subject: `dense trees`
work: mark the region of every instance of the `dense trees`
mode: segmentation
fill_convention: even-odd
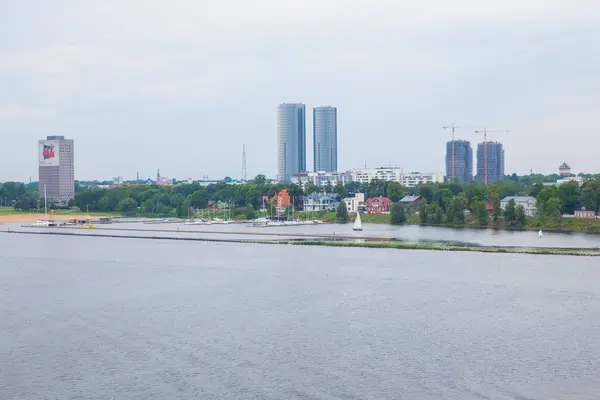
[[[23,211],[28,211],[37,209],[39,207],[39,203],[38,199],[28,195],[26,195],[22,197],[14,204],[15,209]]]
[[[585,182],[581,189],[581,204],[589,210],[598,210],[600,207],[600,179]]]
[[[125,214],[132,214],[136,212],[137,208],[137,204],[131,197],[127,197],[119,202],[118,205],[117,210]]]
[[[341,223],[345,223],[349,221],[349,217],[346,203],[343,201],[341,201],[337,209],[336,214],[336,218],[337,222]]]
[[[524,207],[522,205],[518,205],[515,209],[515,223],[517,227],[522,228],[526,225],[526,216]]]
[[[478,224],[481,226],[487,226],[488,224],[488,213],[486,203],[481,200],[474,203],[473,203],[472,207],[472,211],[475,216],[476,216]]]
[[[391,199],[394,203],[402,199],[405,195],[405,188],[397,182],[391,181],[387,183],[386,189],[386,193],[387,197]]]
[[[504,213],[504,221],[505,219],[506,226],[511,227],[516,226],[516,203],[514,199],[510,199],[512,200],[509,200],[505,208]]]
[[[203,186],[197,183],[172,186],[142,185],[123,186],[111,189],[88,188],[79,190],[72,204],[85,211],[108,212],[119,211],[127,214],[160,215],[187,217],[190,209],[204,209],[214,202],[226,203],[238,213],[251,214],[264,206],[272,207],[269,201],[263,204],[263,196],[271,198],[285,187],[290,195],[295,210],[302,210],[302,195],[306,193],[325,192],[337,193],[341,198],[364,192],[366,198],[385,195],[395,202],[408,194],[421,196],[419,219],[422,224],[444,224],[456,226],[475,222],[482,227],[489,224],[489,202],[495,226],[502,226],[504,216],[504,225],[511,227],[525,226],[525,215],[521,215],[516,204],[503,213],[501,209],[501,198],[514,195],[534,195],[539,214],[544,217],[556,217],[563,213],[572,214],[575,209],[582,206],[596,211],[600,206],[600,180],[589,180],[580,187],[576,182],[568,182],[561,185],[547,186],[532,178],[521,177],[517,180],[498,181],[488,186],[472,181],[462,184],[456,183],[426,184],[407,189],[398,183],[375,180],[367,184],[355,182],[345,185],[339,184],[320,187],[309,185],[304,191],[297,185],[273,184],[261,175],[244,184],[234,184],[223,182]],[[40,207],[37,183],[27,184],[8,182],[0,185],[0,201],[16,203],[17,208],[25,210]],[[399,208],[395,206],[394,223],[409,218],[405,213],[401,218]]]
[[[390,211],[391,215],[391,224],[398,225],[402,224],[406,222],[406,214],[405,210],[404,205],[403,205],[399,203],[394,203],[392,206]]]
[[[464,212],[466,205],[462,196],[456,195],[452,200],[448,209],[447,214],[448,223],[458,226],[464,225],[465,217]]]
[[[20,200],[26,196],[35,199],[39,199],[39,195],[38,186],[37,182],[26,184],[19,182],[7,182],[3,183],[0,183],[0,205],[3,206],[10,205]],[[26,203],[21,203],[22,206]]]
[[[343,184],[339,183],[334,186],[333,191],[339,195],[341,199],[347,198],[349,194],[349,192],[347,188]]]

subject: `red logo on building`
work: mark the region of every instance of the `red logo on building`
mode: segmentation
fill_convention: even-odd
[[[50,159],[55,157],[54,145],[43,145],[44,147],[42,154],[44,160]]]

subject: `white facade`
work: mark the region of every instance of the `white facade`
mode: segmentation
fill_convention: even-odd
[[[354,197],[345,198],[344,201],[346,204],[348,212],[353,213],[354,213],[358,212],[360,204],[365,202],[365,198],[364,193],[356,193]]]
[[[306,212],[320,212],[335,211],[335,210],[339,203],[333,195],[321,194],[310,194],[312,195],[303,196],[303,210]]]
[[[401,175],[401,179],[399,183],[406,187],[413,187],[417,186],[421,184],[432,183],[444,183],[444,173],[410,173]]]
[[[570,176],[572,177],[568,177],[561,179],[557,180],[556,184],[559,185],[569,182],[575,182],[579,184],[580,187],[583,183],[583,181],[582,177],[578,176]]]
[[[537,212],[536,203],[536,199],[531,196],[509,196],[501,199],[501,208],[504,212],[508,203],[511,199],[515,201],[515,205],[518,206],[520,205],[523,206],[525,213],[528,217],[534,217]]]
[[[296,184],[305,189],[308,184],[312,184],[321,187],[327,186],[328,182],[333,186],[339,183],[344,185],[352,181],[353,176],[351,172],[324,172],[310,172],[295,174],[292,178],[292,183]]]
[[[352,171],[353,180],[360,183],[369,183],[373,180],[376,179],[384,181],[394,181],[399,183],[406,187],[414,187],[426,183],[444,183],[444,175],[442,172],[436,173],[420,173],[418,172],[404,173],[402,168],[392,167],[381,167],[379,168],[373,168],[357,169]]]
[[[379,168],[373,168],[357,169],[352,171],[353,180],[360,183],[369,183],[375,179],[386,181],[395,181],[399,182],[401,178],[402,172],[402,168],[390,167],[381,167]]]

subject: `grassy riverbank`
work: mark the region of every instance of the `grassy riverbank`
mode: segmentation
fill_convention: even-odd
[[[557,217],[553,218],[543,217],[537,217],[528,219],[525,228],[505,228],[500,224],[497,228],[491,225],[487,226],[480,226],[477,222],[475,218],[471,216],[466,218],[464,228],[481,229],[488,228],[512,230],[539,230],[561,232],[577,232],[600,233],[600,219],[586,219]],[[361,214],[361,219],[363,223],[382,223],[389,224],[391,219],[389,214]],[[327,213],[319,213],[318,218],[326,222],[336,222],[336,214],[332,212]],[[406,225],[419,225],[420,223],[418,215],[408,215]],[[452,227],[456,227],[449,224],[434,225],[428,224],[425,226]],[[354,219],[356,214],[350,214],[351,223]]]

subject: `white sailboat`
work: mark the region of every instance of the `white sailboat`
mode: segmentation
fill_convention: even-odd
[[[542,230],[539,230],[538,235],[539,238],[542,238],[543,237],[543,233]]]
[[[354,222],[353,230],[356,231],[361,231],[363,230],[361,221],[360,214],[358,211],[357,214],[356,218]]]
[[[52,222],[48,220],[47,198],[47,196],[46,185],[44,185],[44,200],[45,218],[44,220],[40,220],[35,222],[30,225],[32,227],[50,227]]]

